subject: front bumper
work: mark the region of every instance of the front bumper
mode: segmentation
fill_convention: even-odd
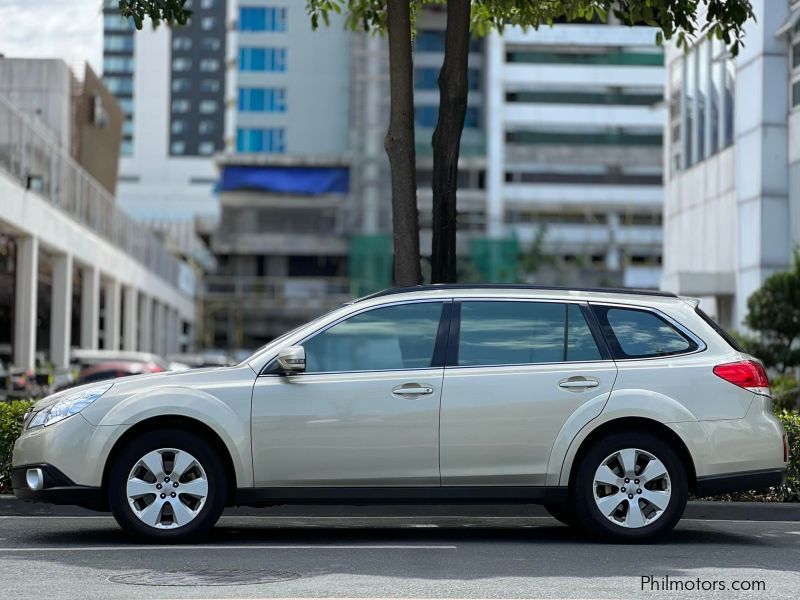
[[[90,509],[103,511],[108,510],[107,499],[103,493],[102,488],[77,485],[54,466],[47,464],[31,464],[12,468],[11,479],[13,491],[16,497],[24,501],[68,505],[75,505]],[[29,469],[37,469],[41,471],[43,481],[40,489],[31,489],[28,483],[27,474]]]
[[[763,490],[767,488],[781,486],[786,482],[787,472],[785,468],[776,469],[760,470],[728,474],[697,477],[696,490],[696,497],[706,497],[735,492],[754,491]]]

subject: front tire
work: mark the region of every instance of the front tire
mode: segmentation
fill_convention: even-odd
[[[624,432],[605,436],[589,450],[580,462],[574,483],[575,510],[577,517],[587,530],[601,541],[624,542],[641,542],[657,540],[670,532],[681,518],[688,498],[688,483],[685,469],[679,457],[670,446],[657,436],[647,433]]]
[[[177,429],[165,429],[147,433],[135,439],[122,449],[111,467],[108,483],[109,502],[113,515],[123,530],[140,540],[158,543],[178,543],[193,540],[203,536],[215,525],[226,504],[227,477],[224,466],[216,452],[204,439],[192,433]]]

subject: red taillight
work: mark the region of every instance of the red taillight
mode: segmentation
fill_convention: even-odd
[[[788,462],[789,458],[788,436],[785,434],[783,437],[783,458],[784,462]]]
[[[714,367],[713,371],[715,375],[733,384],[753,392],[765,394],[769,394],[769,381],[765,370],[759,362],[749,361],[743,361],[718,365]]]

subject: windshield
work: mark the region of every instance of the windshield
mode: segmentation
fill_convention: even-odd
[[[344,306],[340,306],[323,314],[315,319],[299,326],[283,334],[260,347],[249,356],[239,363],[239,365],[243,365],[249,363],[257,356],[261,354],[270,348],[276,346],[302,329],[308,326],[318,322],[326,318],[330,315],[342,309]]]

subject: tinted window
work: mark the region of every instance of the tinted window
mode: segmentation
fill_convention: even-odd
[[[611,307],[594,307],[609,342],[617,358],[641,358],[677,354],[695,350],[697,345],[664,319],[649,311]]]
[[[738,342],[724,329],[718,324],[708,315],[698,307],[695,310],[698,315],[710,326],[714,329],[716,333],[725,340],[727,344],[731,346],[735,350],[739,352],[746,352]]]
[[[415,303],[379,308],[356,315],[331,327],[303,343],[306,353],[306,372],[342,372],[426,368],[431,366],[442,309],[442,303]]]
[[[568,305],[568,323],[567,356],[567,361],[588,361],[601,360],[602,356],[595,341],[590,329],[580,308],[578,305]]]
[[[578,306],[555,303],[535,302],[466,302],[462,304],[458,353],[458,366],[499,365],[560,362],[567,360],[597,360],[601,357],[588,326]],[[565,343],[565,333],[569,333],[569,343]]]

